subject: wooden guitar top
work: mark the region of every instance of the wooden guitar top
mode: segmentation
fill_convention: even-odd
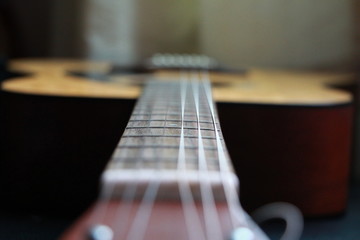
[[[213,84],[213,93],[215,101],[222,102],[249,103],[285,105],[322,105],[345,104],[351,102],[352,98],[350,94],[341,90],[331,88],[327,85],[350,83],[353,76],[349,74],[343,74],[287,71],[251,69],[244,74],[222,73],[211,73],[210,77]],[[3,90],[13,92],[57,96],[91,97],[102,98],[117,98],[134,99],[138,97],[141,91],[141,85],[134,84],[145,80],[145,75],[109,75],[109,81],[98,81],[69,74],[72,71],[105,74],[110,72],[111,64],[107,62],[98,62],[78,60],[40,59],[19,59],[10,62],[10,70],[27,73],[30,75],[9,79],[3,83]],[[155,77],[179,77],[176,72],[156,72]]]

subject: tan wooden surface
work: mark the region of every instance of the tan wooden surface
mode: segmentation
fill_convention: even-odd
[[[213,92],[215,101],[226,102],[256,103],[273,104],[298,104],[302,105],[333,104],[340,104],[349,103],[352,99],[351,94],[341,90],[330,88],[326,85],[335,84],[346,84],[353,78],[352,74],[342,74],[272,70],[250,69],[247,73],[242,75],[232,74],[223,74],[217,73],[211,74],[211,81],[214,83],[222,83],[214,85]],[[10,69],[22,72],[30,73],[30,75],[9,80],[3,83],[3,90],[13,92],[46,95],[61,96],[93,97],[108,98],[126,98],[130,99],[137,98],[141,91],[141,86],[133,83],[146,79],[145,75],[133,76],[115,75],[109,76],[110,81],[105,82],[101,82],[83,77],[72,76],[66,73],[70,71],[78,71],[102,73],[107,74],[111,68],[111,64],[106,62],[96,62],[76,60],[59,60],[24,59],[20,60],[13,60],[10,64]],[[156,77],[169,77],[169,73],[157,73]],[[170,77],[177,77],[172,72]]]

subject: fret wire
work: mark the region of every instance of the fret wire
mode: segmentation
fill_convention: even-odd
[[[179,106],[174,106],[170,107],[159,105],[151,108],[153,112],[168,112],[168,110],[170,114],[181,114],[179,110]],[[134,113],[136,114],[143,113],[150,113],[151,111],[148,107],[144,108],[138,108],[134,109]],[[195,114],[194,109],[191,109],[185,113],[185,115],[194,114]],[[200,108],[206,108],[206,105],[201,105]]]
[[[208,173],[208,168],[204,151],[202,139],[201,128],[200,123],[198,123],[198,130],[199,164],[200,176],[204,178],[203,184],[200,184],[200,189],[203,201],[203,207],[204,211],[203,211],[206,229],[207,239],[221,239],[221,231],[219,227],[220,223],[217,221],[218,217],[213,194],[210,184],[206,176],[207,171]],[[193,93],[197,114],[198,115],[197,120],[199,121],[200,116],[199,112],[200,112],[199,106],[200,90],[200,86],[198,77],[198,73],[194,73],[192,79]]]
[[[180,135],[163,135],[159,134],[153,135],[135,134],[130,134],[126,135],[126,134],[121,137],[123,138],[129,138],[133,137],[136,138],[140,138],[145,137],[143,138],[149,137],[149,138],[166,137],[173,137],[180,138]],[[204,139],[209,139],[216,140],[216,137],[204,136],[201,137]],[[185,134],[184,138],[198,138],[198,136],[186,135]]]
[[[184,117],[185,113],[187,89],[187,81],[185,77],[184,77],[186,73],[182,72],[181,85],[181,115],[182,113],[181,122],[181,135],[179,147],[178,160],[178,164],[179,174],[182,174],[183,181],[179,180],[179,187],[180,195],[183,207],[183,211],[185,218],[185,223],[187,227],[188,231],[188,235],[190,240],[200,240],[205,239],[205,235],[202,229],[200,222],[200,217],[197,210],[195,206],[194,199],[187,179],[186,158],[184,131],[184,125],[185,121]]]
[[[159,121],[164,122],[164,120],[162,119],[130,119],[129,122],[145,121]],[[197,123],[198,121],[194,120],[184,120],[184,122],[188,122]],[[208,124],[212,123],[211,124],[214,122],[210,121],[199,121],[200,123],[210,123]],[[181,120],[171,120],[169,119],[166,121],[171,122],[178,122]],[[216,124],[218,124],[217,122]]]
[[[158,116],[158,115],[162,116],[165,114],[163,113],[153,113],[155,114],[149,113],[133,113],[132,116]],[[183,116],[188,117],[197,117],[197,115],[193,114],[186,114]],[[198,116],[203,117],[207,117],[211,118],[211,115],[209,114],[202,114]],[[168,113],[170,114],[166,114],[169,116],[179,116],[179,113]]]
[[[121,145],[119,146],[115,147],[119,149],[124,148],[166,148],[174,148],[176,149],[180,147],[177,145]],[[217,151],[218,149],[214,147],[203,146],[205,150],[213,151]],[[197,149],[197,146],[184,146],[185,149]]]
[[[178,158],[177,157],[169,158],[171,157],[166,158],[162,157],[158,158],[152,157],[154,158],[140,158],[141,159],[145,161],[154,162],[158,160],[160,160],[166,162],[177,162]],[[116,164],[118,162],[133,162],[139,158],[135,157],[114,157],[113,160],[115,160]],[[207,159],[209,163],[217,163],[217,158],[209,158]],[[192,162],[194,162],[198,160],[196,157],[192,158],[191,157],[187,157],[186,160]]]
[[[153,126],[149,127],[139,126],[133,126],[129,127],[126,127],[126,129],[163,129],[165,127],[168,129],[181,129],[181,127],[169,126]],[[210,131],[214,132],[215,129],[211,128],[201,128],[202,131]],[[184,127],[184,129],[189,130],[197,130],[197,128],[195,127]]]
[[[167,127],[165,128],[172,129],[180,129],[181,126],[181,122],[177,121],[168,122],[168,123],[157,121],[151,121],[149,129],[153,129]],[[136,129],[136,128],[140,129],[144,129],[146,127],[144,127],[142,122],[130,122],[126,128],[127,129]],[[214,127],[213,129],[213,124],[207,123],[201,123],[202,127],[203,130],[208,131],[215,131]],[[186,130],[197,130],[195,127],[195,123],[188,122],[184,124]]]
[[[123,197],[126,200],[130,200],[130,204],[131,202],[132,204],[135,197],[137,186],[136,184],[127,185],[125,189],[125,193]],[[141,234],[138,230],[136,224],[135,223],[140,221],[141,217],[138,217],[138,213],[133,220],[131,227],[133,227],[129,230],[128,234],[127,239],[134,239],[139,238],[137,234]],[[144,199],[148,199],[153,197],[153,194],[156,194],[158,189],[159,185],[155,185],[153,188],[147,190],[150,190],[145,193]],[[143,163],[143,161],[141,161],[141,157],[136,157],[138,158],[131,160],[133,161],[131,162],[136,164],[138,169]],[[142,212],[148,212],[148,206],[146,206],[141,209],[140,210],[139,208],[137,213]],[[140,98],[135,108],[139,106],[145,94],[143,94]],[[144,152],[144,148],[143,148],[138,151],[138,155],[143,156]],[[142,226],[143,234],[145,233],[145,226]],[[150,213],[148,214],[145,213],[146,217],[150,217]],[[148,125],[150,126],[151,121],[148,121]],[[127,189],[129,192],[129,194],[126,194]],[[144,204],[141,205],[144,206]],[[135,230],[133,229],[136,228]]]
[[[160,186],[160,178],[155,182],[150,182],[147,186],[147,188],[138,210],[136,213],[127,237],[127,240],[131,240],[144,239],[145,233],[152,210],[154,201]],[[159,169],[161,162],[157,156],[156,164],[158,169]],[[154,100],[155,104],[160,96],[161,95],[157,94]],[[151,88],[151,81],[145,88]],[[148,127],[150,127],[151,121],[148,122]],[[142,151],[142,158],[144,153],[146,151]],[[140,103],[144,99],[140,99]],[[155,155],[157,155],[157,151],[155,151]],[[145,161],[139,161],[142,163]],[[165,120],[166,122],[166,117]]]
[[[181,100],[180,98],[181,104],[181,130],[179,147],[178,158],[177,160],[178,164],[178,169],[181,169],[185,177],[186,177],[186,166],[185,162],[186,160],[184,133],[184,121],[186,102],[187,88],[187,84],[186,79],[182,78],[181,85]],[[189,195],[188,193],[184,193],[187,195],[187,200],[192,199],[192,195]],[[181,187],[186,188],[185,191],[188,191],[188,185],[186,184]],[[184,78],[184,73],[182,75]]]
[[[138,189],[137,183],[133,183],[135,184],[127,184],[125,188],[124,193],[122,196],[122,201],[128,205],[130,205],[126,207],[124,203],[124,205],[118,209],[115,216],[118,216],[117,219],[117,223],[118,223],[115,229],[121,229],[121,226],[127,226],[124,223],[120,224],[120,219],[122,219],[120,216],[123,215],[123,219],[126,219],[129,221],[128,217],[133,206],[134,200],[136,195],[137,187]],[[138,168],[142,161],[139,160],[142,158],[137,157],[131,162]],[[138,155],[142,155],[144,151],[144,149],[140,149],[140,151],[138,151]],[[135,110],[141,100],[141,96],[135,107]],[[131,228],[128,234],[128,238],[131,237]],[[116,159],[113,155],[112,160]],[[121,161],[117,161],[117,163],[121,163]],[[132,225],[133,226],[134,225],[134,221]],[[121,140],[120,143],[121,145]]]
[[[123,145],[124,139],[142,139],[141,142],[147,142],[144,140],[154,138],[152,139],[158,138],[162,139],[162,142],[166,138],[170,138],[179,139],[180,134],[156,134],[156,132],[151,134],[141,133],[131,133],[130,129],[144,129],[148,129],[149,132],[152,129],[166,129],[181,130],[177,125],[177,127],[165,125],[173,123],[177,124],[180,123],[180,119],[178,120],[169,119],[166,117],[170,114],[164,114],[165,118],[159,119],[155,117],[155,119],[150,113],[146,114],[149,118],[137,120],[133,119],[129,122],[127,129],[123,136],[123,141],[119,145],[118,149],[122,149],[122,151],[128,151],[131,149],[140,149],[140,147],[133,147],[126,148],[126,146],[120,147]],[[144,99],[147,101],[145,105],[150,104],[151,106],[156,105],[160,102],[149,97],[149,93],[146,99],[141,97],[135,109],[137,109],[141,106]],[[146,126],[135,126],[131,123],[142,122],[147,122],[150,126],[154,120],[158,120],[158,126],[144,127]],[[156,151],[162,151],[168,149],[173,149],[175,148],[162,147],[163,144],[151,144],[152,148]],[[212,121],[202,121],[198,118],[197,121],[192,120],[182,119],[185,123],[191,124],[200,122],[203,124],[212,124]],[[208,136],[205,135],[201,137],[206,140],[216,141],[216,135]],[[200,130],[208,131],[209,133],[213,133],[215,129],[206,126],[202,126]],[[206,155],[211,152],[216,152],[215,148],[204,146],[204,150],[206,151]],[[196,136],[191,134],[186,134],[183,139],[196,139]],[[186,108],[195,109],[193,103],[186,104]],[[198,114],[200,115],[212,116],[209,112],[204,110],[206,114],[202,112]],[[197,129],[191,126],[190,126],[188,127],[183,128],[190,131],[195,130]],[[200,104],[200,101],[198,101],[198,106],[200,109],[204,109],[204,104]],[[134,140],[134,143],[143,147],[146,146],[142,144],[138,144],[139,141]],[[197,149],[194,147],[186,147],[186,150],[192,150]],[[138,161],[142,162],[145,158],[139,159],[133,159],[137,162]],[[202,96],[201,102],[206,102]],[[170,108],[169,112],[173,112],[175,110]],[[178,103],[176,106],[181,107]],[[212,142],[209,146],[213,146]]]
[[[175,113],[179,113],[180,115],[180,111],[178,111],[180,106],[174,106],[176,105],[169,107],[165,107],[161,105],[156,106],[151,108],[156,112],[157,111],[162,111],[167,112],[167,110],[171,110],[168,112]],[[150,111],[149,108],[137,108],[134,113],[139,112],[144,112],[146,113]],[[187,111],[187,113],[184,113],[187,115],[191,113],[193,113],[191,109],[190,111]],[[204,105],[200,107],[206,107],[206,105]]]
[[[151,115],[149,112],[146,116],[150,116],[146,119],[134,119],[130,120],[127,129],[124,134],[121,142],[118,149],[122,149],[125,154],[132,149],[135,151],[139,150],[143,147],[146,148],[146,145],[140,143],[151,142],[152,140],[149,139],[162,139],[160,140],[163,141],[167,138],[169,139],[173,138],[172,142],[173,141],[181,136],[180,134],[165,134],[157,134],[156,131],[151,134],[146,133],[146,131],[142,133],[131,132],[131,129],[139,129],[139,130],[143,129],[151,132],[151,129],[165,129],[180,130],[179,125],[180,119],[173,120],[166,117],[170,114],[163,114],[166,119],[162,118],[160,119]],[[211,128],[205,125],[201,127],[205,135],[202,136],[203,140],[212,141],[216,141],[216,134],[213,134],[215,128],[211,127]],[[185,119],[182,119],[185,124],[192,124],[189,126],[184,126],[184,129],[190,131],[197,129],[191,125],[199,122],[203,124],[213,124],[213,121],[204,121],[200,119],[194,120],[189,120]],[[136,109],[140,106],[149,105],[150,106],[156,105],[160,102],[149,97],[149,93],[147,98],[139,98],[139,104],[137,104]],[[156,151],[162,151],[167,149],[171,150],[176,148],[167,147],[160,143],[156,140],[157,144],[151,144],[151,148],[152,148]],[[207,142],[207,145],[204,146],[204,150],[207,155],[212,156],[212,152],[216,153],[216,149],[211,146],[214,146],[212,142]],[[204,112],[200,112],[199,115],[211,116],[208,110],[204,108],[204,104],[200,104],[200,101],[205,102],[203,95],[198,103],[198,107]],[[125,146],[126,139],[135,139],[130,142],[133,142],[140,147],[131,146],[127,147]],[[194,134],[188,134],[184,135],[184,139],[197,139],[194,131]],[[195,109],[193,104],[189,102],[186,106],[186,111],[191,109]],[[149,125],[157,125],[154,123],[157,119],[158,125],[149,127],[142,126],[141,122],[145,122]],[[191,147],[185,147],[186,151],[192,151],[196,149],[195,144]],[[138,159],[133,159],[135,162],[140,161],[140,162],[145,161],[150,159],[147,158],[142,158]],[[171,123],[177,124],[179,126],[167,126],[168,124],[171,125]],[[206,131],[214,135],[207,136]],[[175,109],[173,108],[168,110],[172,113]],[[147,101],[144,105],[141,101],[144,101],[144,99]],[[133,125],[139,122],[139,126]],[[147,154],[154,154],[152,151]],[[214,168],[213,163],[211,168]],[[179,108],[180,106],[178,103],[177,105]],[[142,140],[135,140],[140,139]],[[150,140],[148,141],[146,139]]]
[[[161,83],[150,82],[145,88],[144,93],[139,100],[117,148],[125,154],[117,157],[115,152],[111,161],[115,168],[122,165],[125,172],[140,167],[144,169],[159,170],[156,166],[163,165],[165,170],[171,170],[179,166],[180,155],[186,163],[181,167],[197,170],[202,174],[210,171],[222,175],[224,164],[228,164],[228,159],[222,135],[213,102],[209,100],[208,85],[199,83],[199,74],[192,74],[192,81],[197,83],[188,85],[193,92],[193,100],[180,105],[178,101],[171,101],[170,96],[174,99],[180,95],[172,94],[180,87],[179,82],[170,85]],[[203,212],[207,231],[206,239],[217,239],[219,232],[215,226],[217,210],[213,208],[214,198],[211,180],[204,175],[205,185],[200,180],[201,196],[205,200]],[[127,239],[143,238],[146,231],[145,227],[139,233],[134,224],[142,219],[141,226],[146,226],[150,216],[152,205],[146,209],[137,209],[132,226],[128,232]],[[157,182],[155,177],[150,183],[151,187],[146,190],[142,200],[147,199],[152,204],[160,188],[160,176]],[[186,180],[185,172],[179,182],[179,191],[185,191],[182,180]],[[175,151],[179,154],[177,158],[164,158],[159,156],[176,156]],[[191,240],[199,239],[205,240],[205,237],[192,237]],[[178,145],[167,144],[179,142],[183,142]],[[224,186],[226,196],[229,188]],[[179,96],[183,99],[189,99],[184,95]],[[231,198],[230,201],[233,206],[235,201]],[[234,185],[230,191],[232,197]],[[211,136],[207,136],[207,132],[212,133]],[[163,129],[162,133],[156,129]],[[226,181],[230,177],[225,175]],[[124,157],[128,155],[137,157]],[[151,142],[155,144],[145,144]],[[197,141],[197,145],[192,143]],[[212,195],[212,199],[207,197]]]
[[[221,171],[229,171],[230,169],[227,157],[224,155],[225,151],[224,151],[220,136],[221,131],[218,127],[216,123],[216,114],[212,99],[210,82],[208,78],[207,73],[202,73],[201,78],[202,78],[202,82],[204,82],[204,89],[212,117],[213,124],[218,149],[219,149],[218,154],[220,164],[221,168]]]
[[[225,179],[225,172],[230,170],[229,162],[229,158],[225,156],[225,152],[223,148],[220,136],[221,136],[221,131],[215,130],[217,141],[218,149],[219,147],[218,156],[220,169],[224,190],[225,196],[229,209],[231,222],[234,230],[237,227],[236,220],[239,222],[246,222],[245,218],[240,216],[239,213],[242,211],[237,194],[237,190],[236,190],[234,185],[229,184]],[[202,74],[202,80],[206,82],[206,93],[212,115],[213,125],[216,130],[218,127],[217,120],[217,115],[216,110],[212,102],[212,95],[209,77],[207,72]]]
[[[173,134],[151,134],[151,136],[143,134],[132,134],[128,131],[125,131],[123,137],[132,139],[130,138],[132,137],[144,139],[147,137],[153,138],[158,137],[167,137],[167,138],[171,137],[175,138],[181,135]],[[156,129],[156,127],[152,127],[148,128],[140,126],[140,127],[135,126],[130,126],[126,129],[150,129],[154,128]],[[167,118],[168,114],[165,114],[166,120],[162,119],[158,119],[165,123],[163,126],[161,126],[157,127],[157,129],[165,128],[166,122],[170,120],[168,119]],[[209,140],[216,140],[214,136],[206,136],[206,135],[202,138]],[[203,127],[202,130],[211,132],[211,133],[215,130],[212,128],[207,128]],[[188,139],[192,139],[190,138],[196,139],[196,137],[191,135],[185,135],[184,137]],[[184,122],[191,123],[196,123],[200,120],[198,118],[198,121],[189,121],[185,119],[184,118]],[[150,116],[149,119],[145,119],[145,121],[149,122],[149,121],[153,120],[152,115],[148,114]],[[180,129],[177,127],[172,127],[166,126],[166,129]],[[200,121],[202,122],[206,122],[202,124],[210,124],[213,122],[209,121]],[[185,127],[185,129],[190,130],[195,130],[195,128],[189,127]],[[171,120],[171,122],[176,123],[181,122],[178,120]],[[193,109],[194,107],[187,104],[187,108],[190,108],[189,107]],[[157,149],[165,149],[167,148],[162,148],[161,145]],[[209,114],[201,114],[203,115],[212,116]],[[135,123],[138,121],[134,120],[131,122]],[[187,148],[185,149],[189,149],[191,148]],[[138,106],[141,104],[137,105]],[[206,129],[211,129],[209,130]]]
[[[178,108],[179,107],[172,107],[168,109],[164,108],[155,108],[157,107],[153,108],[153,113],[158,114],[163,114],[168,112],[170,116],[176,114],[181,115],[181,113]],[[148,109],[136,109],[135,111],[134,109],[134,114],[136,115],[149,114],[150,116],[150,110]],[[197,113],[190,109],[185,115],[185,116],[190,115],[194,115]],[[206,114],[202,114],[210,117],[211,115]],[[206,107],[207,106],[202,106],[202,108]],[[167,111],[168,110],[170,111]]]

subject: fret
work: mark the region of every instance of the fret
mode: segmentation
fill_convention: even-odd
[[[151,112],[158,112],[159,114],[168,112],[168,114],[181,114],[181,112],[179,112],[180,106],[181,105],[172,105],[170,104],[169,106],[165,106],[161,105],[156,106],[151,109],[142,107],[134,109],[133,115],[144,114],[148,114]],[[190,110],[184,115],[195,114],[196,114],[196,111],[190,106],[186,107]],[[201,106],[204,108],[207,106]],[[204,115],[208,115],[206,114],[201,114]],[[159,104],[158,102],[157,104]]]
[[[165,127],[168,129],[174,129],[181,130],[181,127],[176,126],[152,126],[148,127],[142,126],[129,126],[125,128],[128,129],[163,129]],[[211,128],[201,128],[201,131],[215,131],[215,129]],[[184,127],[184,129],[189,130],[196,130],[199,128],[195,127]]]
[[[120,149],[135,148],[140,148],[138,149],[145,148],[172,148],[177,149],[180,147],[177,145],[133,145],[127,144],[129,145],[124,144],[122,145],[120,145],[116,147]],[[213,151],[217,151],[218,149],[214,147],[204,147],[205,150]],[[185,149],[198,149],[198,146],[190,145],[192,146],[184,146]]]
[[[133,134],[129,134],[127,135],[123,135],[122,138],[156,138],[161,137],[170,138],[174,137],[179,139],[182,136],[180,135],[175,135],[177,134],[171,135],[170,134],[168,135],[157,134],[151,135]],[[192,138],[196,139],[199,137],[195,135],[184,135],[184,138]],[[203,139],[207,139],[216,140],[216,137],[208,136],[202,136]],[[223,140],[221,137],[220,140]]]
[[[166,115],[170,117],[173,116],[181,116],[180,112],[170,112],[162,111],[164,112],[159,111],[159,112],[154,111],[150,113],[146,112],[136,112],[131,115],[134,116],[162,116]],[[197,116],[196,112],[191,112],[189,113],[184,115],[184,117],[193,117],[197,118]],[[207,118],[211,119],[211,114],[199,114],[199,117],[209,117]]]
[[[135,158],[144,159],[164,159],[171,158],[174,156],[178,157],[177,156],[178,152],[178,149],[170,148],[152,148],[147,147],[143,148],[129,148],[125,149],[119,148],[116,149],[113,155],[113,160],[116,161],[121,161],[121,158],[130,158],[137,159]],[[190,160],[197,157],[197,149],[191,148],[186,148],[185,151],[187,155],[187,160],[189,159]],[[205,154],[209,159],[205,160],[211,162],[212,160],[210,159],[217,159],[217,153],[214,151],[207,150],[206,149]],[[157,157],[158,154],[161,157]],[[119,159],[117,160],[114,159]]]
[[[149,120],[149,126],[150,128],[159,127],[164,127],[168,128],[177,127],[181,128],[181,121],[168,121],[170,120],[165,121],[153,120]],[[130,122],[129,122],[126,128],[128,129],[133,128],[139,127],[140,128],[145,127],[143,121],[132,121]],[[203,130],[214,130],[214,123],[202,122],[200,124],[200,128]],[[190,128],[198,128],[197,123],[196,121],[187,121],[189,122],[184,122],[184,127],[185,129]],[[219,126],[216,127],[219,128]]]
[[[161,116],[165,115],[170,116],[180,116],[181,114],[180,112],[174,111],[170,111],[153,109],[153,111],[149,112],[149,110],[145,111],[141,111],[135,110],[132,115],[133,116],[156,116],[161,115]],[[183,115],[186,117],[197,117],[197,116],[196,112],[189,112]],[[211,118],[211,114],[199,114],[200,117],[207,117]]]
[[[135,127],[133,128],[127,128],[125,131],[123,136],[127,137],[136,135],[137,136],[161,135],[168,136],[172,136],[176,135],[180,136],[181,132],[181,128],[169,127]],[[185,136],[193,136],[197,137],[198,133],[198,129],[192,128],[184,128],[184,132]],[[208,129],[204,130],[205,129],[200,129],[201,133],[203,137],[215,137],[215,132]]]
[[[137,114],[139,115],[135,115],[130,119],[133,120],[148,120],[152,118],[150,117],[156,117],[162,120],[165,120],[165,114]],[[168,120],[172,120],[179,121],[181,120],[181,115],[177,114],[170,114],[172,115],[167,115]],[[188,115],[184,116],[185,120],[189,121],[195,121],[197,120],[197,116],[195,115]],[[201,121],[209,121],[210,118],[211,120],[211,116],[207,115],[201,115],[200,118]]]
[[[152,118],[148,119],[131,119],[130,118],[129,123],[136,122],[142,122],[146,121],[155,122],[165,122],[165,120],[163,119],[155,118]],[[200,124],[211,124],[212,126],[213,122],[211,121],[199,121]],[[197,121],[195,120],[188,120],[184,119],[184,123],[197,123]],[[181,123],[181,121],[179,120],[171,120],[167,119],[166,122],[177,122]],[[219,123],[217,122],[214,124],[219,125]]]
[[[179,148],[179,144],[180,138],[178,137],[164,137],[160,136],[162,137],[152,138],[154,137],[148,138],[130,138],[132,137],[127,138],[123,138],[122,137],[121,142],[118,146],[118,148],[122,146],[127,144],[132,145],[167,145],[165,144],[172,145],[177,145]],[[203,139],[204,146],[209,147],[216,148],[216,139]],[[199,147],[197,145],[197,139],[195,138],[187,138],[185,142],[185,147],[188,146],[194,146],[195,148]]]
[[[176,157],[172,158],[161,158],[149,157],[145,158],[129,157],[124,157],[121,156],[112,158],[114,161],[109,166],[111,170],[119,169],[123,170],[124,169],[130,169],[134,170],[136,166],[137,161],[141,161],[142,165],[141,169],[147,168],[148,169],[154,169],[154,165],[155,167],[158,162],[161,162],[166,167],[162,170],[170,171],[171,170],[177,170],[177,163],[178,159]],[[198,160],[195,154],[191,157],[188,157],[186,161],[186,166],[188,170],[198,170]],[[207,160],[209,170],[216,171],[218,172],[219,166],[218,159],[213,155],[211,159],[210,156]]]

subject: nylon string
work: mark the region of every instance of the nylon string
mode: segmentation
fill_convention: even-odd
[[[148,225],[151,214],[156,197],[161,183],[161,168],[159,160],[157,163],[157,167],[154,172],[154,175],[158,175],[156,174],[159,173],[159,178],[155,181],[149,183],[139,208],[132,223],[130,230],[126,239],[129,240],[140,240],[144,239],[146,230]],[[169,107],[169,102],[166,102],[167,113],[165,114],[164,131],[163,133],[165,134],[165,129]],[[158,103],[161,95],[157,93],[156,100],[153,105],[154,107]],[[156,159],[159,159],[158,152],[154,151]],[[149,125],[151,121],[151,115],[149,118]],[[151,81],[149,84],[153,84]],[[162,103],[160,100],[160,104]]]
[[[181,130],[178,157],[178,179],[179,191],[189,239],[194,240],[223,240],[221,226],[209,177],[208,176],[208,170],[200,122],[200,91],[204,92],[211,115],[215,133],[220,170],[220,174],[230,170],[219,135],[219,130],[216,123],[215,112],[211,97],[211,88],[207,75],[203,75],[199,78],[199,73],[193,73],[188,77],[183,72],[180,79],[181,121]],[[202,201],[203,213],[203,217],[205,224],[205,233],[202,228],[200,218],[189,184],[187,177],[185,145],[184,122],[186,103],[187,91],[190,86],[195,107],[196,115],[198,150],[198,163],[200,191]],[[146,231],[154,204],[161,182],[161,176],[157,181],[153,181],[148,184],[147,188],[134,217],[127,235],[126,240],[143,240],[145,236]],[[127,185],[121,198],[123,203],[118,209],[116,213],[117,219],[115,223],[117,233],[122,231],[127,225],[121,220],[128,219],[136,196],[137,183]],[[234,211],[237,206],[237,197],[232,185],[225,182],[224,177],[222,177],[226,198],[229,205]],[[102,210],[98,208],[95,215],[102,215],[102,221],[108,209],[105,203]],[[105,190],[114,193],[114,185]],[[155,106],[160,96],[158,95],[152,104]],[[144,152],[143,150],[138,153],[140,160]],[[160,169],[160,163],[157,161],[157,173]],[[231,219],[234,224],[235,218],[231,213]],[[150,127],[151,116],[148,121],[148,127]],[[141,167],[140,161],[135,166]],[[144,93],[143,97],[151,93]],[[165,120],[164,129],[166,124],[166,118]],[[188,84],[190,78],[191,83]],[[157,155],[157,151],[154,151]]]
[[[188,233],[189,239],[194,240],[205,240],[205,236],[201,226],[200,219],[197,209],[195,205],[194,201],[187,177],[186,168],[185,144],[184,139],[184,120],[185,110],[187,91],[188,83],[187,85],[188,80],[186,76],[186,73],[182,72],[181,75],[181,132],[179,148],[178,161],[179,188],[181,201],[182,203],[184,215]]]
[[[203,210],[206,232],[207,239],[211,239],[222,240],[221,228],[220,227],[219,216],[218,216],[213,193],[208,177],[208,171],[205,153],[202,137],[200,122],[200,112],[199,99],[200,97],[199,93],[200,89],[198,73],[193,73],[191,79],[193,94],[195,105],[197,118],[198,134],[198,158],[199,166],[200,188],[203,207]]]
[[[242,210],[240,208],[240,204],[238,198],[237,191],[235,188],[234,184],[228,182],[227,178],[225,177],[227,173],[231,170],[228,159],[225,155],[225,152],[219,134],[220,130],[217,125],[217,121],[213,101],[210,81],[208,72],[203,71],[201,77],[202,81],[204,85],[206,97],[209,105],[213,124],[215,130],[216,140],[218,151],[217,150],[218,155],[220,170],[221,177],[226,199],[229,209],[232,225],[235,230],[237,223],[243,222],[242,223],[246,222],[244,218],[239,214]]]

